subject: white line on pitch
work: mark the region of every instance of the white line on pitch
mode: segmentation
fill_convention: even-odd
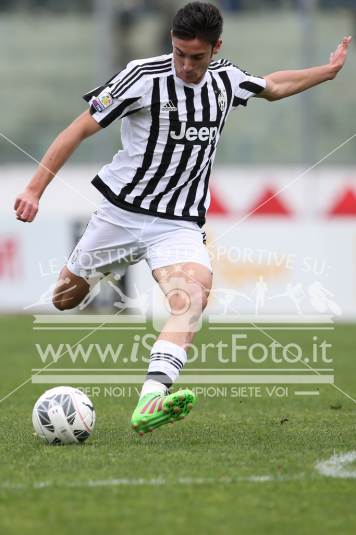
[[[335,454],[325,461],[320,461],[315,464],[315,468],[319,473],[321,475],[329,477],[347,479],[356,479],[356,470],[351,466],[356,460],[356,451],[355,450],[340,454]]]
[[[220,484],[224,485],[245,482],[261,483],[274,482],[282,482],[302,479],[306,476],[302,473],[290,476],[276,475],[237,476],[233,477],[229,476],[217,477],[180,477],[171,480],[162,478],[153,479],[137,478],[117,478],[98,480],[76,481],[70,481],[61,483],[50,481],[38,481],[31,484],[4,482],[0,483],[0,489],[7,490],[24,490],[30,488],[38,490],[45,489],[50,487],[65,488],[113,487],[120,486],[158,486],[179,485],[190,486],[197,485]]]

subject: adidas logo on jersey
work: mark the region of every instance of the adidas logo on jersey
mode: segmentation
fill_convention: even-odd
[[[170,112],[177,111],[177,107],[174,105],[172,101],[169,101],[162,105],[161,110],[162,112],[167,111],[165,112]]]

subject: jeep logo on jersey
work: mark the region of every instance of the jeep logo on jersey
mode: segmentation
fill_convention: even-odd
[[[198,128],[195,126],[188,126],[187,128],[187,123],[181,123],[179,132],[176,132],[173,130],[170,131],[170,136],[174,141],[190,142],[194,144],[210,144],[216,139],[218,132],[218,127],[214,126],[202,126]]]

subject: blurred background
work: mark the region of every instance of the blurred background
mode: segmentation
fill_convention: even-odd
[[[7,135],[39,157],[47,147],[50,140],[86,107],[80,95],[110,78],[131,60],[171,52],[170,25],[176,9],[186,2],[179,0],[63,0],[59,2],[52,0],[0,0],[1,17],[0,22],[2,93],[8,105],[2,107],[1,124]],[[215,3],[225,12],[224,44],[222,55],[248,71],[260,75],[287,68],[296,69],[326,62],[343,35],[356,34],[356,0],[298,0],[225,0]],[[258,101],[249,107],[248,113],[240,113],[238,119],[229,121],[224,134],[224,142],[218,154],[218,162],[238,164],[297,164],[316,161],[340,141],[340,133],[352,131],[354,124],[353,108],[355,101],[356,70],[350,64],[339,79],[312,92],[272,105]],[[116,130],[110,128],[99,148],[95,139],[89,140],[74,156],[72,161],[85,162],[111,159],[113,151],[117,149],[118,138]],[[24,161],[21,153],[1,143],[0,154],[2,162]],[[354,146],[350,145],[333,157],[333,163],[352,164],[354,160]],[[14,120],[14,109],[19,120]]]
[[[233,258],[219,256],[215,264],[215,285],[241,292],[249,298],[239,302],[239,310],[257,313],[252,294],[261,277],[267,286],[263,312],[318,313],[310,293],[310,286],[319,282],[319,308],[330,313],[327,295],[346,319],[356,317],[356,196],[355,137],[338,148],[355,133],[356,76],[354,39],[345,68],[336,79],[297,96],[274,103],[254,98],[246,108],[230,115],[220,143],[212,180],[212,204],[208,221],[208,234],[213,251],[233,246],[238,251]],[[44,152],[55,136],[87,107],[81,96],[90,89],[103,83],[133,59],[170,52],[170,24],[176,10],[187,2],[179,0],[61,0],[0,0],[1,89],[0,170],[2,190],[0,225],[0,305],[3,310],[20,311],[34,303],[52,310],[40,297],[51,285],[99,200],[90,182],[102,165],[110,160],[120,146],[120,124],[115,124],[82,144],[45,194],[37,220],[29,226],[16,222],[12,209],[14,199],[29,180]],[[356,34],[356,0],[222,0],[216,2],[225,16],[223,56],[247,71],[261,76],[277,70],[302,68],[325,63],[344,35]],[[142,267],[134,267],[125,284],[125,291],[143,291],[150,283],[149,273]],[[280,262],[268,264],[267,257],[244,255],[245,248],[270,251]],[[111,307],[112,290],[102,298],[102,305]],[[286,263],[287,254],[297,258],[291,270]],[[221,311],[219,301],[213,300],[212,307]],[[283,295],[284,299],[272,299],[273,295]]]

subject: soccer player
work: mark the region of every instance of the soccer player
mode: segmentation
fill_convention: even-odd
[[[127,265],[144,258],[170,304],[171,314],[152,349],[147,375],[138,404],[132,416],[132,426],[140,435],[186,416],[195,403],[194,393],[186,388],[170,395],[168,390],[176,380],[187,359],[185,348],[191,342],[200,317],[206,305],[212,282],[212,269],[201,231],[209,203],[209,178],[220,136],[229,112],[245,105],[252,96],[274,101],[296,94],[335,77],[344,64],[351,38],[345,37],[325,65],[306,69],[275,72],[264,77],[252,76],[225,59],[214,60],[222,45],[223,20],[218,8],[207,3],[191,2],[178,11],[172,25],[172,54],[133,61],[106,83],[83,96],[91,107],[69,125],[51,144],[35,174],[22,194],[17,197],[15,204],[17,219],[31,223],[37,214],[39,201],[46,187],[72,153],[85,138],[122,119],[121,132],[123,147],[91,182],[103,195],[102,202],[91,218],[87,228],[60,275],[53,297],[54,306],[60,310],[70,309],[80,304],[90,290],[92,272],[104,274],[123,271]]]

